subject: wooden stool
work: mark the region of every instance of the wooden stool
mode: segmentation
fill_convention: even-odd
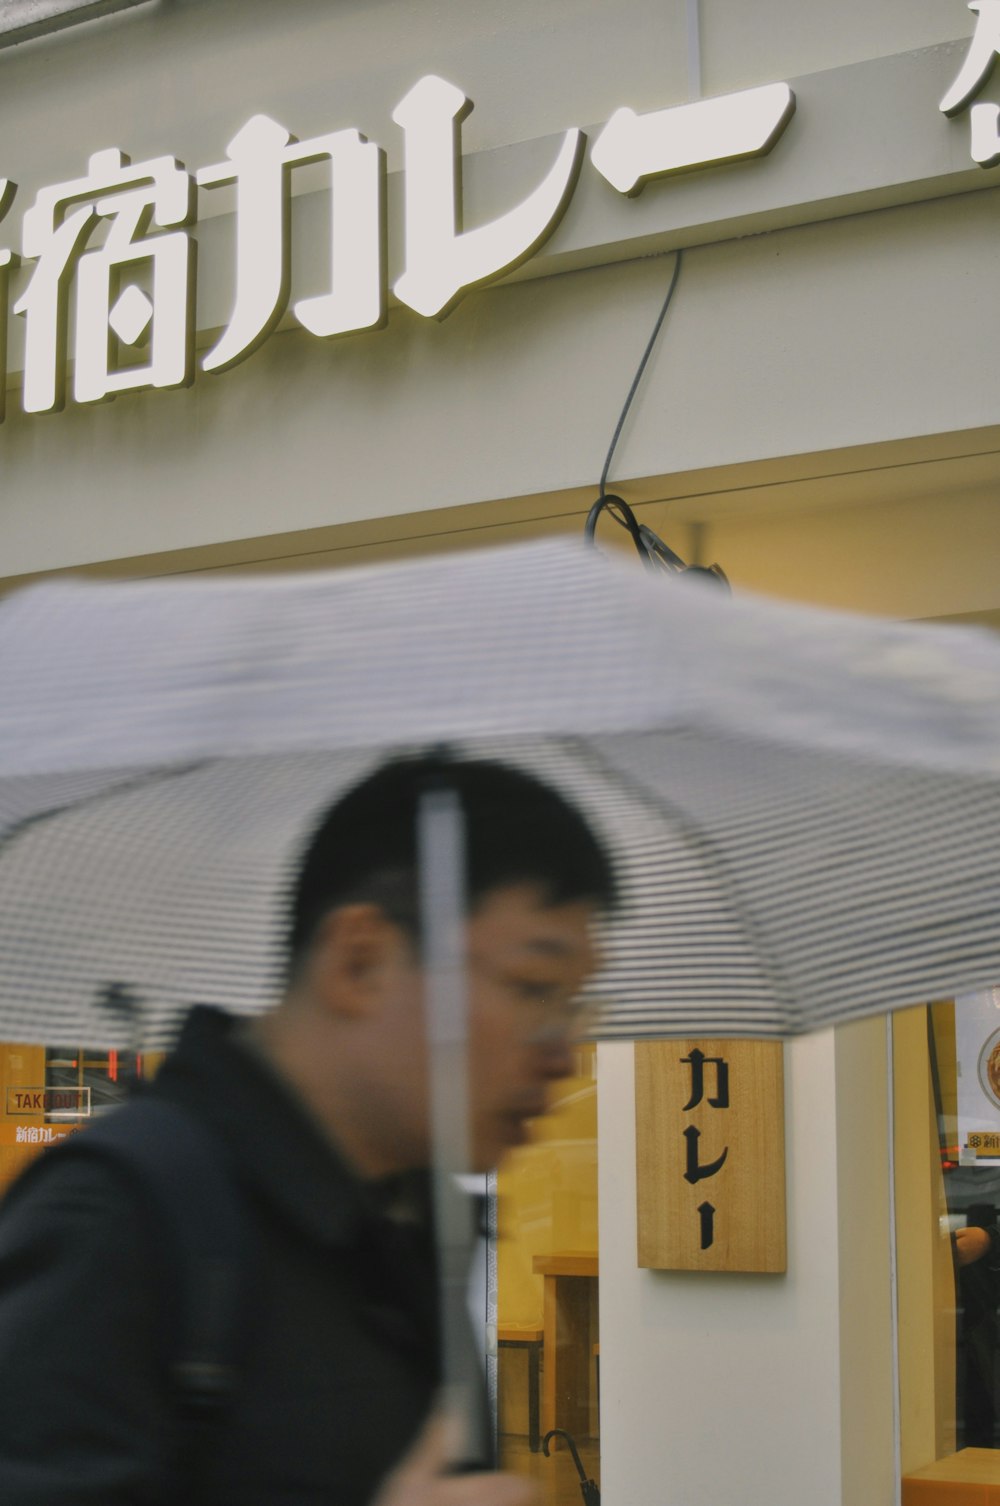
[[[508,1325],[499,1325],[497,1332],[498,1349],[504,1347],[525,1349],[528,1353],[528,1400],[529,1446],[531,1452],[538,1453],[540,1445],[540,1372],[544,1333],[543,1327],[523,1327]]]

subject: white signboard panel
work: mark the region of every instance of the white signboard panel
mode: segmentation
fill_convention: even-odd
[[[957,1107],[959,1159],[963,1164],[984,1161],[1000,1161],[1000,987],[958,997],[955,1002],[956,1042],[958,1069],[958,1102]]]

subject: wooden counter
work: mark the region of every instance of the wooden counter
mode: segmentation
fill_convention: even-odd
[[[901,1506],[1000,1506],[1000,1450],[980,1448],[967,1448],[905,1475],[902,1480]]]
[[[592,1355],[598,1332],[597,1293],[598,1259],[596,1252],[557,1251],[532,1257],[533,1270],[544,1277],[543,1316],[543,1367],[541,1425],[543,1433],[554,1427],[564,1428],[579,1439],[591,1434],[590,1409]]]

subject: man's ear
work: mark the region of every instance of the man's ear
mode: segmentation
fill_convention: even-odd
[[[313,943],[310,964],[311,985],[326,1010],[346,1018],[361,1019],[377,1011],[386,966],[400,944],[398,931],[376,904],[358,903],[339,906],[328,913],[318,927]]]

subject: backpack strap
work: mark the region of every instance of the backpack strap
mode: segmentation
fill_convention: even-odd
[[[96,1157],[113,1166],[124,1178],[147,1223],[160,1268],[157,1274],[163,1296],[164,1340],[178,1426],[172,1499],[191,1504],[199,1498],[212,1445],[240,1376],[243,1339],[250,1310],[248,1219],[225,1146],[209,1127],[179,1105],[142,1092],[131,1102],[70,1138],[48,1155]]]

